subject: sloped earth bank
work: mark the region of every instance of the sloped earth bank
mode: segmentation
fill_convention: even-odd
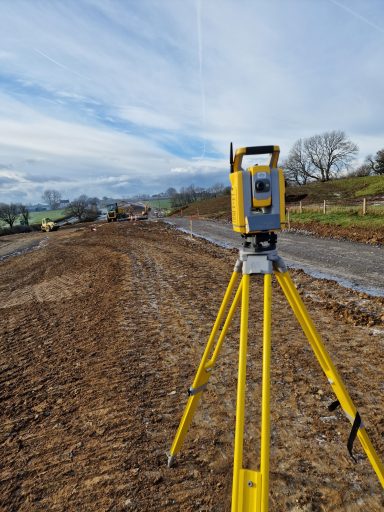
[[[384,227],[370,228],[354,226],[350,227],[344,227],[328,224],[322,224],[318,222],[291,222],[291,229],[294,230],[309,232],[317,236],[344,240],[348,240],[375,245],[384,245]]]
[[[190,386],[238,253],[222,249],[202,240],[194,240],[161,223],[104,224],[95,227],[76,227],[50,234],[40,249],[4,260],[0,265],[0,379],[1,383],[0,480],[0,509],[6,511],[140,511],[230,511],[239,323],[237,316],[225,342],[219,361],[174,469],[167,469],[165,452],[170,446],[187,398],[186,389]],[[358,442],[355,447],[358,463],[352,461],[345,448],[351,425],[340,411],[330,413],[327,407],[334,399],[329,386],[275,282],[273,290],[272,415],[270,511],[381,511],[384,506],[382,489]],[[375,448],[384,457],[384,392],[382,299],[361,297],[330,282],[316,281],[302,273],[291,272],[332,357],[360,411]],[[245,466],[256,468],[259,458],[259,416],[262,290],[260,278],[254,277],[250,313]]]

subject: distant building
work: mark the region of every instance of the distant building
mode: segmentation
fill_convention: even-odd
[[[30,212],[35,212],[52,210],[49,204],[46,204],[38,203],[37,204],[29,205],[27,207]],[[70,202],[69,200],[61,200],[59,205],[58,208],[61,209],[67,208],[69,206]]]
[[[33,212],[46,211],[50,209],[50,206],[46,204],[37,203],[37,204],[27,206],[28,210],[31,212]]]

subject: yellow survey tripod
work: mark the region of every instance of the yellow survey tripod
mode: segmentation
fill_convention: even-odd
[[[244,236],[244,242],[234,269],[192,386],[188,390],[189,398],[168,456],[168,465],[171,466],[182,445],[202,394],[206,387],[237,306],[241,304],[240,336],[234,452],[232,498],[232,512],[268,512],[270,433],[270,373],[272,276],[275,276],[286,298],[305,334],[313,351],[338,400],[330,405],[331,411],[339,404],[352,424],[351,434],[348,441],[348,448],[351,454],[354,438],[358,437],[366,454],[382,485],[384,488],[384,468],[369,439],[359,414],[326,350],[316,329],[291,279],[284,262],[277,254],[276,245],[277,237],[273,232]],[[248,324],[249,292],[251,275],[262,275],[264,280],[264,298],[262,376],[261,445],[260,456],[260,466],[258,471],[243,468],[243,450]],[[241,280],[231,304],[230,301],[241,273]]]

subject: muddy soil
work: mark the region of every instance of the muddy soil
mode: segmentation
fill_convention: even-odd
[[[47,240],[46,233],[36,232],[29,232],[31,233],[18,234],[12,235],[0,236],[0,261],[6,259],[11,256],[16,256],[35,249],[38,249],[40,244],[44,245],[45,241]]]
[[[318,222],[307,222],[303,223],[299,222],[291,222],[291,230],[295,230],[308,232],[320,237],[330,238],[342,240],[350,240],[356,242],[364,243],[377,246],[378,245],[382,246],[384,243],[384,227],[376,228],[364,228],[355,226],[349,227],[345,227],[328,224],[322,224]]]
[[[237,314],[223,347],[219,360],[175,467],[167,469],[165,452],[169,449],[187,399],[186,392],[192,380],[233,267],[238,251],[222,249],[202,240],[192,239],[161,222],[77,227],[44,235],[47,241],[36,250],[0,262],[0,511],[230,511],[239,319]],[[340,411],[329,412],[327,407],[334,399],[331,389],[276,283],[273,288],[273,335],[271,389],[272,424],[271,443],[270,504],[271,512],[349,511],[381,511],[384,507],[383,491],[357,440],[354,449],[358,462],[352,462],[346,447],[351,425]],[[290,272],[361,415],[372,442],[380,456],[384,457],[384,371],[382,360],[384,343],[383,300],[348,291],[332,282],[317,281],[301,272]],[[256,469],[259,459],[259,426],[261,363],[262,282],[256,276],[252,281],[250,313],[246,431],[244,465]]]

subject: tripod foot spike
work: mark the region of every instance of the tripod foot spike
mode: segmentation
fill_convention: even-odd
[[[167,455],[168,463],[167,462],[168,468],[171,468],[174,464],[176,459],[175,456],[169,454],[169,453],[165,454]]]

